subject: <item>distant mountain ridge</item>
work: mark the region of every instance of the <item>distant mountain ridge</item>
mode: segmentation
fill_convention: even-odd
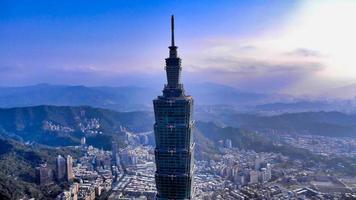
[[[109,87],[105,86],[99,87],[74,86],[62,85],[38,84],[38,85],[19,87],[0,87],[0,107],[19,107],[43,105],[72,106],[81,106],[85,105],[95,107],[106,108],[119,111],[148,110],[152,110],[152,100],[161,93],[163,86],[153,88],[149,87],[136,87],[132,86],[118,87]],[[282,101],[286,101],[292,98],[286,95],[253,93],[240,91],[232,87],[211,83],[202,83],[198,84],[185,85],[186,93],[193,96],[197,105],[214,105],[219,104],[224,105],[252,105],[275,102]]]
[[[151,106],[147,104],[154,98],[150,89],[142,87],[96,87],[76,86],[60,85],[38,84],[38,85],[19,87],[0,87],[0,107],[19,107],[43,105],[74,106],[82,106],[84,105],[96,107],[107,108],[124,111],[129,110],[141,110]]]

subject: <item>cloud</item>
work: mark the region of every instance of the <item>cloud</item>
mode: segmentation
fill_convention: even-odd
[[[191,66],[195,69],[191,72],[191,76],[194,76],[196,80],[206,79],[230,85],[243,90],[259,92],[274,92],[285,91],[311,77],[315,77],[318,72],[323,71],[324,67],[321,63],[315,62],[299,62],[291,61],[287,62],[251,59],[244,58],[222,57],[214,57],[210,58],[207,58],[202,62],[204,67]]]
[[[191,72],[191,77],[195,76],[195,80],[203,79],[229,85],[243,90],[259,92],[283,92],[291,94],[302,94],[308,92],[314,92],[307,87],[308,84],[318,85],[319,90],[322,86],[326,86],[324,75],[329,66],[324,62],[327,57],[320,52],[312,49],[303,47],[299,48],[291,48],[280,45],[271,45],[263,39],[259,38],[233,39],[235,38],[219,38],[221,39],[211,40],[203,44],[196,54],[190,55],[185,60],[189,59],[189,63],[187,71]]]
[[[304,48],[299,48],[292,51],[288,52],[285,54],[291,56],[308,57],[321,57],[321,56],[320,52],[315,50]]]

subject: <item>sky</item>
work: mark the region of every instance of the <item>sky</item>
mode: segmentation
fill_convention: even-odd
[[[179,55],[182,59],[184,82],[210,82],[229,85],[242,90],[257,92],[276,92],[300,95],[321,93],[331,89],[356,83],[356,69],[354,55],[356,51],[356,28],[353,24],[356,19],[356,1],[350,0],[297,0],[275,1],[253,0],[245,1],[229,0],[219,1],[211,0],[191,1],[187,0],[155,1],[144,0],[110,1],[63,0],[59,1],[37,0],[0,0],[0,86],[17,86],[41,83],[81,85],[108,85],[112,86],[161,84],[165,83],[164,60],[168,55],[170,15],[175,14],[176,40]]]

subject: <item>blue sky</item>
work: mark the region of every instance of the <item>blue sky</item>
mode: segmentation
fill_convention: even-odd
[[[168,55],[169,35],[169,18],[172,13],[176,16],[176,42],[179,47],[179,53],[183,60],[184,76],[187,81],[202,81],[222,83],[246,90],[257,91],[261,90],[303,92],[309,78],[321,82],[325,79],[331,79],[328,75],[319,76],[320,71],[325,71],[325,63],[319,59],[323,53],[317,48],[310,48],[305,36],[297,35],[293,38],[287,37],[299,32],[293,29],[299,26],[302,30],[318,8],[321,1],[311,4],[301,1],[216,1],[212,0],[192,1],[181,0],[171,1],[142,1],[138,0],[118,1],[38,1],[0,0],[0,85],[24,85],[45,82],[59,84],[110,85],[145,84],[152,82],[164,83],[164,58]],[[310,78],[308,74],[318,74],[317,78]],[[343,78],[342,74],[332,79],[338,80]],[[300,41],[300,45],[290,43],[290,41]],[[329,5],[335,1],[327,1]],[[288,43],[284,48],[283,43]]]

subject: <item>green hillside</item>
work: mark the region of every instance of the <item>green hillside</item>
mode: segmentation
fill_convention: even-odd
[[[0,199],[18,199],[26,195],[28,195],[37,199],[50,199],[55,198],[57,194],[61,192],[61,188],[57,185],[42,187],[36,184],[35,175],[35,169],[40,163],[45,162],[54,169],[55,159],[57,155],[71,155],[75,157],[79,156],[79,152],[71,148],[62,148],[58,149],[41,146],[38,145],[34,146],[33,145],[29,146],[13,140],[0,137]]]
[[[304,134],[319,135],[335,137],[356,137],[356,114],[347,114],[339,112],[313,112],[287,113],[278,115],[266,116],[255,114],[251,114],[237,113],[233,111],[227,112],[208,113],[204,112],[197,113],[197,118],[206,122],[213,122],[222,126],[227,126],[238,127],[244,130],[253,131],[268,131],[272,129],[278,132],[286,132],[296,134]]]
[[[16,108],[4,109],[0,109],[0,132],[20,138],[25,141],[32,141],[53,146],[62,146],[75,145],[79,144],[80,140],[83,136],[87,137],[88,143],[100,148],[110,149],[112,140],[122,141],[123,134],[120,127],[123,127],[130,131],[138,132],[152,129],[152,114],[144,112],[117,112],[109,110],[89,107],[85,106],[78,107],[60,106],[37,106],[33,107]]]

